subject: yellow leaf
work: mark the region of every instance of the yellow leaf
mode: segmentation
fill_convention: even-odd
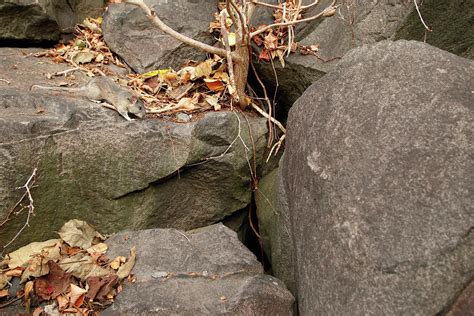
[[[105,254],[108,248],[108,246],[104,243],[99,243],[87,249],[87,251],[89,254],[98,253]]]
[[[167,73],[172,71],[172,69],[168,68],[169,69],[164,69],[154,70],[140,75],[140,77],[146,79],[151,78],[157,76],[163,77],[163,76],[167,74]]]

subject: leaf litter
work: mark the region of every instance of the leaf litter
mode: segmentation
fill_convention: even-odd
[[[105,308],[113,302],[115,297],[122,289],[121,283],[125,281],[134,282],[135,278],[131,273],[136,261],[136,251],[134,247],[130,250],[129,258],[120,256],[111,260],[105,256],[108,246],[102,242],[105,238],[86,222],[74,219],[64,224],[58,233],[61,238],[48,240],[43,242],[34,242],[20,248],[6,255],[0,264],[0,306],[5,306],[22,298],[25,309],[29,314],[31,308],[36,307],[32,314],[39,315],[47,310],[51,310],[58,314],[94,314]],[[23,285],[23,289],[14,293],[9,292],[14,278],[20,278],[19,283]]]
[[[137,93],[144,103],[148,118],[168,116],[182,112],[190,114],[208,111],[219,111],[226,108],[232,108],[232,89],[225,59],[214,55],[202,62],[188,61],[178,70],[170,69],[157,69],[141,74],[129,74],[124,78],[116,78],[119,84],[126,85]],[[46,56],[59,63],[67,63],[73,66],[73,70],[80,70],[91,77],[101,75],[116,76],[109,66],[114,65],[121,68],[126,68],[125,64],[109,50],[105,42],[101,31],[102,18],[88,18],[76,26],[75,38],[67,43],[56,45],[54,49],[35,54],[38,57]],[[276,28],[270,28],[252,38],[253,42],[260,47],[259,60],[269,62],[273,59],[279,59],[280,63],[285,66],[284,56],[298,51],[303,55],[317,55],[319,47],[315,45],[307,46],[300,45],[294,41],[294,31],[293,26],[281,26]],[[275,23],[302,19],[301,12],[294,1],[287,0],[277,5],[273,14]],[[209,32],[214,34],[218,40],[222,41],[220,30],[219,13],[215,12],[215,21],[210,22]],[[226,23],[228,30],[228,40],[231,47],[236,45],[236,34],[231,30],[233,22],[231,18],[227,18]],[[218,2],[219,9],[224,11],[225,7],[223,2]],[[253,31],[267,27],[265,24],[249,30]],[[50,79],[59,74],[47,74]],[[110,3],[122,2],[117,0]]]

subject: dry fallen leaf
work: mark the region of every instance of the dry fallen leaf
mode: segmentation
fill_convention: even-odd
[[[9,259],[8,266],[11,268],[22,266],[26,264],[28,260],[30,260],[32,255],[43,253],[48,253],[47,259],[56,259],[60,257],[59,251],[59,247],[60,239],[53,239],[42,242],[34,242],[20,248],[8,254]]]
[[[99,243],[87,249],[87,252],[90,254],[99,253],[104,254],[108,250],[108,246],[104,243]]]
[[[222,80],[216,79],[204,79],[204,81],[209,90],[216,92],[224,90],[226,86],[224,82]]]
[[[0,290],[0,298],[3,297],[5,297],[9,295],[9,293],[7,289],[4,289]]]
[[[5,271],[5,276],[8,277],[20,277],[22,274],[24,270],[25,269],[21,267],[17,267],[17,268],[10,270],[6,272]]]
[[[70,304],[76,307],[80,307],[82,304],[84,300],[84,297],[87,292],[87,290],[81,288],[73,284],[70,284],[70,290],[71,288],[70,297]]]
[[[84,249],[87,249],[91,247],[95,238],[102,240],[106,239],[101,235],[91,226],[87,223],[83,221],[75,219],[72,219],[64,224],[61,228],[58,233],[63,240],[68,244],[73,247],[80,247]]]
[[[212,73],[212,69],[213,61],[214,60],[208,59],[206,60],[195,67],[194,76],[191,77],[191,80],[193,80],[204,77],[204,78],[208,78]]]
[[[35,280],[34,285],[35,292],[37,296],[44,300],[48,300],[56,298],[60,294],[65,292],[69,288],[70,280],[70,274],[65,272],[59,265],[52,261],[48,262],[49,267],[49,271],[48,275],[39,278]]]
[[[207,97],[206,95],[205,101],[214,108],[215,111],[217,111],[221,110],[221,106],[218,101],[218,98],[214,96],[210,95],[208,95]]]
[[[114,274],[110,274],[102,277],[92,277],[87,279],[88,291],[85,297],[88,300],[96,300],[96,299],[100,302],[107,300],[107,296],[113,289],[118,282],[118,277]]]
[[[115,270],[117,270],[122,264],[126,262],[126,257],[122,256],[118,256],[110,263],[110,267]]]
[[[136,258],[136,248],[134,247],[132,247],[130,251],[130,256],[127,262],[121,266],[117,272],[117,275],[119,278],[121,280],[127,277],[131,272],[135,264]]]
[[[101,276],[106,275],[110,273],[109,271],[101,267],[96,264],[91,256],[80,254],[78,254],[69,258],[64,258],[57,263],[62,267],[63,267],[66,272],[70,273],[74,276],[84,282],[87,278],[94,276]]]

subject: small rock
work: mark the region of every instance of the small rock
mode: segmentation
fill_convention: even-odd
[[[178,113],[177,115],[176,113],[176,118],[178,122],[180,122],[185,123],[190,122],[191,118],[190,115],[189,115],[185,113]]]

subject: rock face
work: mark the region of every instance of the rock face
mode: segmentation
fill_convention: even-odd
[[[419,42],[400,41],[396,42],[385,41],[378,44],[353,50],[340,63],[337,69],[310,87],[291,109],[288,124],[288,139],[284,162],[286,183],[296,256],[298,305],[301,315],[396,315],[407,314],[434,315],[446,309],[474,277],[474,205],[472,188],[473,152],[474,62]]]
[[[10,40],[36,42],[47,41],[59,41],[62,33],[73,33],[75,24],[82,22],[85,17],[89,16],[96,17],[101,15],[105,2],[104,0],[74,0],[70,1],[52,0],[8,0],[0,2],[0,40]]]
[[[292,293],[296,293],[295,277],[294,272],[294,252],[288,206],[286,193],[282,175],[283,166],[281,163],[279,168],[274,170],[260,180],[258,184],[258,189],[255,193],[255,200],[261,240],[265,254],[272,267],[272,274],[279,279],[283,281],[288,288]]]
[[[123,290],[117,297],[113,305],[104,311],[104,315],[130,314],[179,315],[218,315],[222,314],[243,315],[291,315],[294,298],[279,280],[264,274],[262,267],[253,254],[248,251],[238,240],[235,233],[221,224],[189,232],[181,233],[173,229],[157,229],[117,234],[106,241],[110,248],[107,255],[113,258],[120,255],[127,256],[132,245],[137,247],[137,261],[133,271],[138,282],[131,284],[125,284]]]
[[[252,132],[259,164],[266,141],[266,120],[249,116],[249,126],[241,114],[233,112],[220,112],[208,113],[190,123],[182,124],[149,119],[127,122],[116,113],[85,100],[47,92],[28,91],[31,84],[53,85],[41,77],[40,73],[51,73],[65,69],[45,59],[41,65],[34,57],[23,58],[19,52],[3,48],[0,60],[0,71],[2,78],[11,81],[10,85],[0,82],[0,217],[2,220],[23,192],[14,189],[23,185],[37,166],[38,170],[37,187],[32,190],[37,215],[30,220],[30,227],[22,233],[15,246],[31,241],[50,238],[65,221],[73,218],[84,219],[107,233],[123,230],[156,227],[173,227],[186,230],[216,223],[248,205],[251,199],[250,173],[246,156],[252,161],[252,151],[246,152],[245,146],[252,149],[249,128]],[[0,230],[0,244],[5,245],[25,222],[26,214],[22,213]]]
[[[104,16],[103,31],[104,37],[109,48],[124,59],[129,66],[138,73],[161,68],[178,67],[187,60],[205,59],[206,54],[181,43],[170,36],[164,34],[147,19],[141,9],[131,5],[117,4],[111,4]],[[209,23],[214,20],[213,13],[217,11],[216,0],[179,0],[173,1],[151,0],[146,1],[147,5],[155,9],[160,18],[173,29],[192,38],[211,44],[214,40],[208,29]]]
[[[397,33],[395,38],[400,39],[406,39],[424,41],[432,45],[466,58],[474,59],[474,1],[454,1],[431,0],[424,1],[421,10],[423,18],[428,25],[432,28],[433,32],[426,32],[415,9],[413,10]]]

